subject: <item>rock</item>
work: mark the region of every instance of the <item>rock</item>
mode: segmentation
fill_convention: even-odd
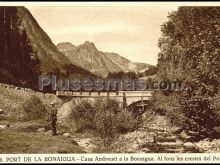
[[[0,125],[0,129],[6,129],[6,125]]]
[[[72,111],[71,107],[73,106],[73,102],[71,101],[69,102],[64,103],[62,107],[59,109],[58,110],[57,119],[58,117],[58,123],[59,123],[63,125],[69,125],[71,119],[70,118]],[[74,125],[73,127],[75,127]]]
[[[134,149],[138,149],[139,145],[136,143],[135,143],[131,145],[131,148]]]
[[[172,127],[174,128],[171,128],[170,132],[172,133],[176,133],[180,132],[181,129],[177,127]]]
[[[184,140],[188,140],[192,138],[192,137],[187,134],[187,132],[183,130],[180,134],[180,137]]]
[[[180,142],[158,142],[155,144],[159,144],[157,145],[161,147],[166,147],[170,148],[175,147],[181,147],[182,145],[182,143]]]
[[[155,136],[155,141],[160,142],[176,142],[177,137],[175,136],[171,136],[165,137],[161,136],[157,136],[156,138]]]
[[[79,146],[79,144],[74,140],[73,140],[70,142],[74,145]]]
[[[141,151],[143,151],[145,153],[149,153],[151,150],[147,148],[142,148]]]
[[[46,131],[46,129],[44,128],[39,128],[38,127],[37,132],[42,133]]]
[[[144,133],[140,132],[139,134],[139,138],[144,138],[148,135],[145,133]]]
[[[195,145],[193,143],[189,142],[185,143],[184,142],[184,146],[186,149],[190,149],[195,148]]]
[[[52,130],[49,130],[44,133],[47,135],[52,135]]]
[[[208,141],[206,142],[212,141],[208,138],[204,138],[206,139],[203,139],[203,141]]]
[[[65,133],[62,135],[68,138],[70,137],[70,133]]]
[[[168,153],[183,153],[184,152],[184,148],[178,148],[172,149],[174,148],[170,148],[165,150],[167,154]]]
[[[220,134],[220,126],[216,126],[218,127],[214,127],[213,129],[216,133]]]
[[[0,109],[0,115],[4,115],[5,113],[3,109]]]
[[[196,144],[196,148],[201,152],[208,152],[210,150],[211,152],[212,148],[212,142],[210,142],[206,140],[203,140],[197,143]],[[216,146],[215,143],[214,145]]]
[[[200,132],[190,131],[189,129],[188,134],[192,136],[197,136],[199,133]]]
[[[90,138],[87,138],[83,139],[75,139],[79,145],[79,146],[83,147],[85,151],[90,153],[93,152],[93,151],[97,146],[92,143]]]
[[[128,150],[127,148],[127,153],[138,153],[138,151],[130,148]]]

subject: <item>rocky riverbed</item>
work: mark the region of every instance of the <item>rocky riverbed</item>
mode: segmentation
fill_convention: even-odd
[[[198,153],[203,152],[216,153],[220,152],[220,140],[216,139],[205,139],[201,141],[197,142],[193,142],[192,139],[196,133],[194,132],[180,131],[179,127],[172,126],[164,116],[160,116],[155,114],[148,114],[145,118],[145,120],[143,124],[138,130],[121,135],[114,139],[112,143],[105,152],[118,153]],[[103,140],[96,138],[90,138],[76,138],[76,140],[80,146],[84,147],[87,152],[93,153],[99,150],[99,152],[105,150],[98,148],[103,144]],[[148,117],[151,116],[151,118]]]

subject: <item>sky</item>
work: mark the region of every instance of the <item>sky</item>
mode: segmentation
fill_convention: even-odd
[[[117,53],[122,56],[134,62],[141,62],[156,65],[159,50],[158,45],[158,40],[161,35],[161,26],[167,19],[168,13],[178,9],[178,5],[140,5],[142,4],[134,5],[118,4],[120,5],[96,5],[98,6],[91,5],[51,6],[26,6],[35,18],[39,24],[55,44],[62,42],[70,42],[74,45],[79,45],[87,41],[93,42],[100,51]]]

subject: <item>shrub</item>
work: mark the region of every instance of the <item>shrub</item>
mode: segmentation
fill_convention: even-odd
[[[100,110],[96,112],[95,121],[96,129],[99,134],[102,138],[113,138],[116,132],[115,123],[115,118],[116,116],[110,111],[109,110],[105,111]]]
[[[76,131],[78,132],[82,132],[86,130],[91,129],[93,130],[101,136],[99,137],[106,138],[110,138],[110,139],[114,138],[116,134],[121,133],[125,133],[129,131],[133,131],[137,128],[139,123],[138,119],[135,119],[130,112],[121,110],[123,109],[117,100],[111,99],[96,99],[94,103],[92,104],[91,102],[84,100],[78,101],[80,102],[75,102],[73,103],[71,119],[76,123]]]
[[[7,119],[10,121],[19,121],[22,120],[20,121],[24,120],[24,113],[22,111],[21,107],[15,107],[17,108],[12,108],[8,110],[7,115]]]
[[[216,97],[213,104],[213,100],[211,97],[191,96],[190,97],[183,92],[179,94],[177,93],[175,94],[173,93],[169,95],[165,95],[161,92],[158,92],[154,94],[154,99],[153,108],[156,112],[160,111],[158,112],[165,114],[172,123],[182,127],[183,129],[196,131],[201,133],[200,134],[200,135],[211,136],[213,132],[213,127],[218,126],[219,121],[219,111],[217,111],[218,103],[218,97]]]
[[[215,111],[218,115],[219,117],[220,115],[220,91],[213,100],[213,104],[214,104]]]
[[[22,112],[23,110],[24,115],[25,116],[23,116],[25,120],[42,119],[46,119],[47,115],[47,112],[46,107],[42,102],[40,98],[36,96],[32,96],[22,104],[20,108],[21,110]]]
[[[115,123],[116,125],[116,131],[119,133],[126,133],[128,132],[133,131],[138,128],[139,124],[140,124],[138,119],[133,117],[132,114],[130,112],[126,111],[121,111],[121,113],[120,111],[116,117]]]
[[[95,115],[94,107],[93,107],[89,101],[85,100],[82,100],[78,102],[74,101],[72,105],[73,105],[72,110],[72,114],[70,118],[76,122],[76,132],[81,132],[87,129],[94,129],[95,127],[94,119]]]
[[[212,102],[212,98],[207,97],[203,97],[196,96],[192,97],[183,99],[182,98],[181,109],[186,117],[187,117],[187,119],[184,124],[185,129],[193,130],[195,131],[199,131],[201,135],[210,136],[211,136],[213,132],[213,128],[219,124],[220,120],[219,116],[215,111],[215,109]]]
[[[177,94],[165,95],[161,92],[158,91],[153,94],[153,99],[152,108],[153,110],[161,115],[166,115],[171,122],[172,123],[179,126],[183,126],[183,124],[186,119],[186,118],[182,112],[180,110],[180,96]]]
[[[113,99],[97,99],[94,105],[96,113],[95,122],[96,128],[98,132],[103,138],[108,137],[109,137],[113,138],[116,133],[116,117],[117,115],[122,109],[118,101]]]

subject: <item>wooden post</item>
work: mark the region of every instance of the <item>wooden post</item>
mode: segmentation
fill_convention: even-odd
[[[144,112],[144,104],[143,97],[141,97],[142,103],[142,112]]]
[[[123,109],[124,111],[127,107],[127,102],[125,92],[123,92]]]

